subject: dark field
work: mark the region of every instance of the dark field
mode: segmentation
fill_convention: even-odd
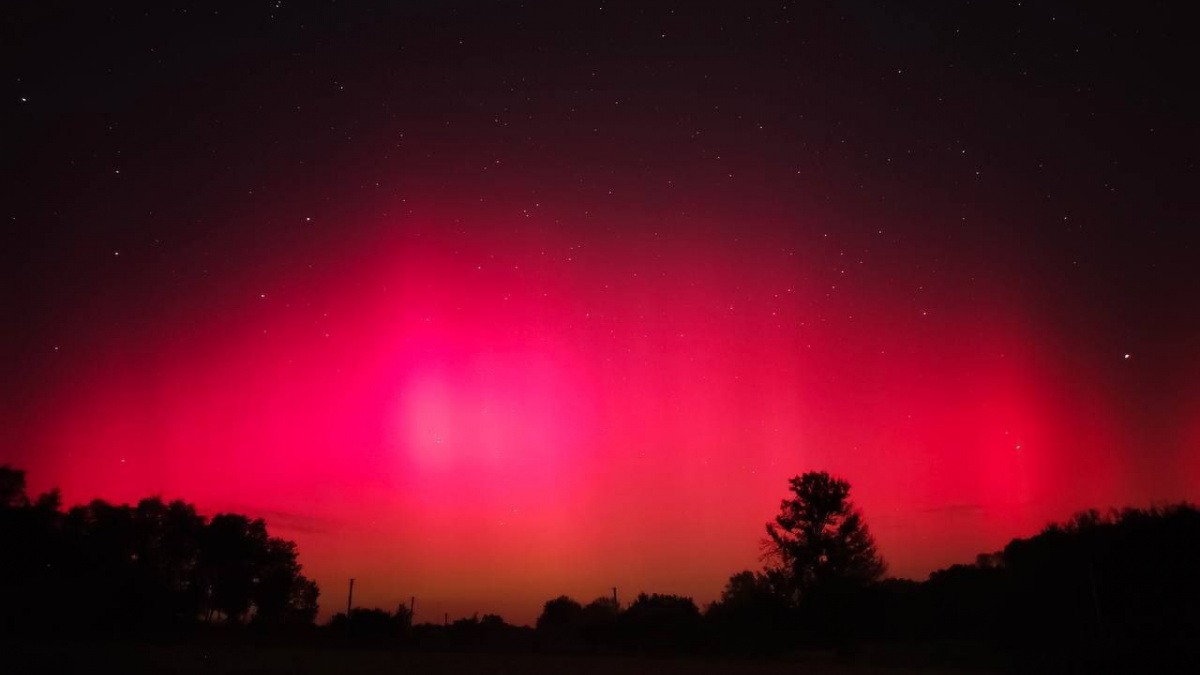
[[[733,675],[741,673],[771,675],[863,675],[869,673],[955,673],[980,672],[932,667],[873,666],[838,663],[832,654],[809,654],[786,660],[756,660],[511,654],[402,653],[383,651],[324,649],[297,647],[272,647],[181,645],[107,642],[31,643],[7,646],[5,673],[154,673],[186,675],[208,673],[267,674],[393,674],[502,675],[571,673],[580,675],[653,674]]]

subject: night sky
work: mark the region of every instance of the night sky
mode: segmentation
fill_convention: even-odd
[[[713,600],[730,573],[758,565],[759,543],[792,474],[825,469],[848,479],[894,575],[920,578],[1082,509],[1200,498],[1200,255],[1193,36],[1167,3],[1019,2],[596,2],[236,2],[4,3],[3,14],[3,331],[0,335],[0,460],[28,469],[33,490],[61,486],[67,503],[161,495],[266,518],[272,532],[297,540],[305,570],[323,586],[323,617],[342,605],[346,578],[357,577],[356,600],[388,609],[416,594],[418,622],[491,611],[527,623],[550,596],[662,591]]]

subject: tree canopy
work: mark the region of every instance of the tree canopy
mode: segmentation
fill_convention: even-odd
[[[789,480],[790,497],[782,500],[779,514],[766,525],[767,537],[764,541],[768,574],[779,590],[793,602],[800,603],[813,593],[865,586],[881,578],[886,568],[861,513],[850,500],[850,484],[825,472],[809,472]]]
[[[312,624],[316,616],[319,588],[303,575],[295,543],[269,535],[264,521],[236,514],[220,514],[208,519],[187,502],[148,497],[133,505],[114,505],[100,499],[63,511],[56,491],[31,500],[26,493],[24,472],[3,465],[0,471],[0,592],[6,600],[0,607],[0,624],[12,627],[109,627],[132,626],[157,627],[201,621],[248,622],[268,626]]]

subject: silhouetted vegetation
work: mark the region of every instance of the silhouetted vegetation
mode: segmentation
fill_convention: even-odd
[[[819,472],[793,478],[778,516],[767,524],[762,570],[732,574],[718,600],[700,610],[690,597],[643,593],[624,608],[612,597],[600,597],[585,605],[564,595],[546,602],[535,629],[511,625],[495,614],[415,626],[408,606],[391,611],[362,608],[335,615],[323,631],[325,643],[424,651],[450,651],[768,655],[824,648],[898,662],[957,661],[1050,668],[1161,663],[1195,657],[1200,629],[1200,578],[1194,567],[1200,556],[1200,511],[1189,505],[1081,513],[1030,538],[1013,540],[1001,551],[932,573],[925,582],[881,578],[885,569],[861,513],[851,504],[849,483]],[[204,518],[188,503],[150,498],[131,506],[96,501],[64,511],[57,491],[30,499],[22,471],[0,466],[0,619],[5,630],[106,630],[208,624],[275,627],[312,625],[317,608],[318,587],[302,575],[294,543],[269,536],[264,522],[231,513]]]
[[[978,556],[975,563],[936,571],[924,582],[880,578],[885,568],[859,512],[850,504],[848,484],[825,474],[808,474],[790,480],[792,496],[782,503],[780,515],[769,524],[764,569],[733,574],[719,598],[699,614],[689,599],[644,595],[617,616],[616,627],[601,643],[582,640],[581,605],[565,596],[547,603],[537,629],[544,645],[613,649],[693,651],[767,655],[810,649],[835,649],[845,653],[869,651],[896,662],[937,660],[991,666],[1015,662],[1024,667],[1092,667],[1194,660],[1200,629],[1200,578],[1194,567],[1200,556],[1200,511],[1190,505],[1079,514],[1065,524],[1052,524],[1035,537],[1013,540],[1003,551]]]
[[[63,511],[57,490],[31,500],[26,493],[24,472],[4,466],[0,470],[0,623],[6,630],[53,629],[116,630],[134,628],[164,628],[204,622],[280,627],[311,625],[317,613],[318,587],[301,574],[295,543],[269,536],[264,521],[226,513],[207,519],[186,502],[147,498],[134,505],[113,505],[99,500]]]
[[[769,586],[794,613],[804,634],[821,641],[841,640],[863,619],[860,606],[864,590],[883,576],[886,567],[876,548],[863,517],[850,500],[850,483],[823,472],[811,472],[789,480],[790,498],[782,500],[779,514],[766,527],[767,537],[763,542],[767,564],[764,574]]]
[[[643,593],[620,615],[618,621],[619,635],[625,647],[644,652],[668,652],[693,651],[702,643],[702,615],[691,598],[673,595],[647,594]]]
[[[707,606],[705,616],[715,646],[723,650],[738,653],[769,653],[778,651],[795,635],[797,622],[792,608],[783,594],[777,592],[770,579],[763,573],[744,571],[730,577],[719,600]]]
[[[793,604],[811,601],[817,596],[866,586],[881,577],[886,569],[862,516],[849,499],[850,483],[823,472],[812,472],[790,479],[789,484],[792,497],[782,501],[779,514],[766,528],[768,537],[764,542],[769,563],[766,574],[774,580],[777,591]]]
[[[536,628],[540,639],[546,644],[556,649],[563,650],[577,649],[583,645],[583,623],[584,609],[580,603],[566,596],[560,596],[545,603],[541,614],[536,622]]]
[[[402,608],[395,613],[389,613],[379,608],[355,608],[350,611],[349,618],[345,612],[339,612],[332,617],[328,625],[332,632],[337,635],[350,637],[360,642],[382,643],[405,640],[410,632],[409,615],[406,609]]]
[[[1195,567],[1200,555],[1200,512],[1193,505],[1181,504],[1173,506],[1080,513],[1064,524],[1053,524],[1034,537],[1013,540],[999,553],[980,556],[973,565],[957,565],[931,574],[909,615],[924,617],[926,631],[940,637],[966,637],[1067,657],[1135,658],[1142,662],[1167,655],[1196,657],[1196,640],[1200,635],[1200,578]]]
[[[336,613],[329,622],[325,636],[332,644],[421,651],[496,652],[530,652],[536,649],[535,632],[532,628],[508,624],[499,615],[491,614],[461,618],[445,624],[422,623],[413,625],[410,609],[402,605],[392,614],[377,608],[353,608],[348,616],[344,613]]]

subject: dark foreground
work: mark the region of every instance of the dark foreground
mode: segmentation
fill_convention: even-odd
[[[489,654],[421,653],[277,646],[215,645],[77,641],[52,643],[36,641],[5,645],[5,673],[76,673],[92,675],[103,673],[154,673],[186,675],[208,673],[261,674],[360,674],[531,675],[567,673],[580,675],[653,674],[731,675],[735,674],[792,675],[864,675],[870,673],[965,673],[974,671],[933,667],[893,666],[842,663],[832,654],[814,653],[783,660],[698,659],[681,657],[589,656],[526,654]]]

